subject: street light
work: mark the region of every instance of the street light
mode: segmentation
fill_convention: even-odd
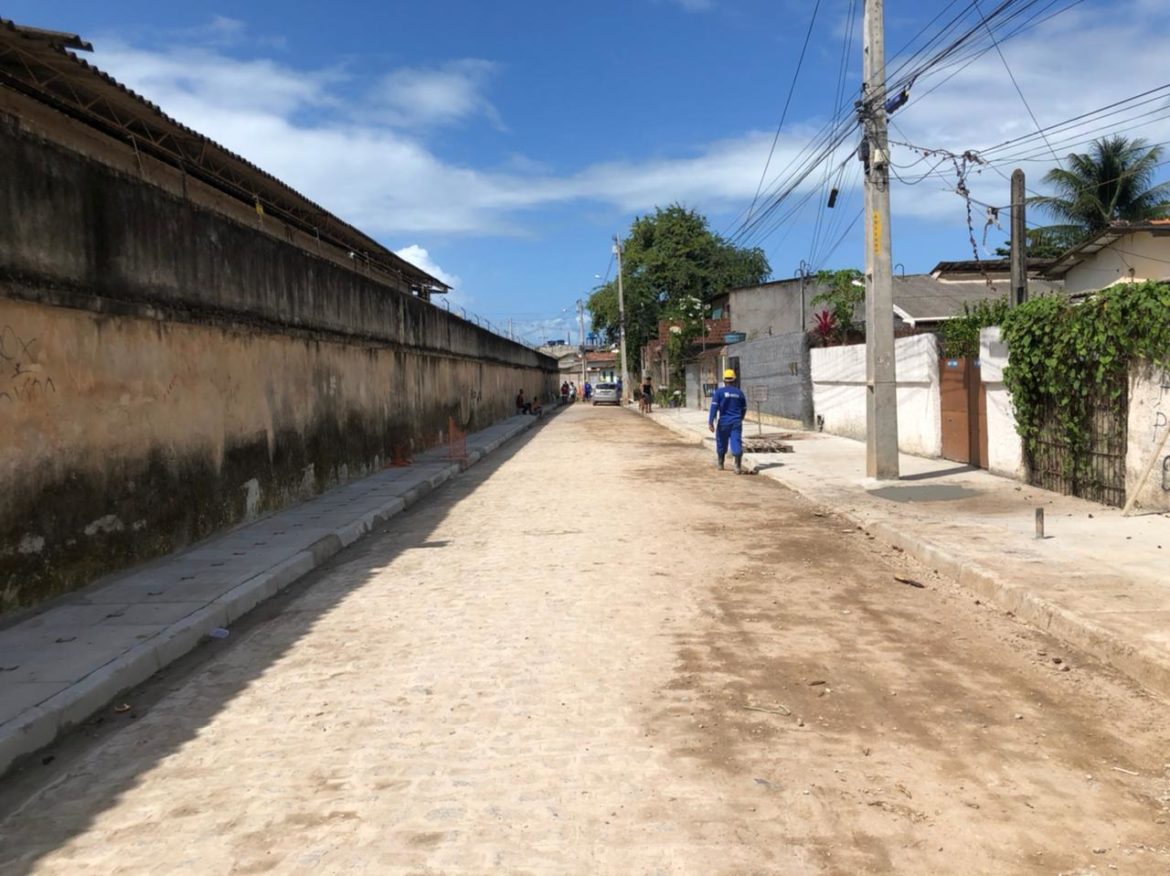
[[[616,257],[619,312],[619,320],[621,355],[622,393],[622,401],[626,402],[626,396],[629,391],[629,385],[628,362],[626,340],[626,319],[624,305],[622,260],[622,245],[616,233],[613,239],[613,252]]]

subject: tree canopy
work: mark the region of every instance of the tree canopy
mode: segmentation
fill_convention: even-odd
[[[1142,221],[1170,215],[1170,182],[1154,183],[1157,169],[1161,162],[1163,151],[1160,146],[1151,146],[1143,139],[1130,139],[1120,135],[1095,140],[1089,153],[1075,153],[1067,157],[1067,168],[1054,168],[1045,175],[1044,180],[1056,194],[1032,197],[1028,201],[1052,215],[1060,223],[1041,229],[1054,243],[1071,246],[1117,221]]]
[[[657,208],[653,214],[635,219],[623,243],[623,292],[625,301],[627,349],[631,371],[639,368],[641,346],[655,335],[659,318],[686,315],[696,299],[704,305],[729,289],[763,283],[772,273],[762,249],[739,249],[709,229],[707,218],[676,203],[666,208]],[[595,290],[588,302],[594,328],[610,341],[616,341],[620,333],[616,279]]]

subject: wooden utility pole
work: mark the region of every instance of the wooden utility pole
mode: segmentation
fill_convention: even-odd
[[[866,302],[867,448],[867,476],[879,479],[898,479],[899,473],[896,376],[893,324],[888,142],[884,45],[884,0],[865,0],[863,61],[864,81],[860,112],[864,130],[862,157],[866,164],[865,198],[866,220]]]
[[[617,265],[617,279],[619,306],[620,350],[621,360],[622,392],[622,402],[624,403],[630,390],[626,341],[626,318],[624,306],[622,259],[622,246],[618,236],[614,235],[613,251],[616,257]]]
[[[1010,253],[1011,286],[1012,290],[1011,305],[1021,305],[1028,297],[1026,260],[1027,252],[1025,201],[1026,197],[1025,176],[1023,169],[1014,169],[1011,178],[1011,230]]]

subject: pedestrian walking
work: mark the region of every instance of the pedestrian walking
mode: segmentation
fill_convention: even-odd
[[[736,474],[742,474],[742,424],[747,408],[747,399],[743,392],[735,385],[736,375],[734,370],[728,369],[723,372],[724,384],[713,393],[709,416],[709,430],[716,435],[717,466],[720,470],[724,469],[725,456],[729,446],[734,460]]]

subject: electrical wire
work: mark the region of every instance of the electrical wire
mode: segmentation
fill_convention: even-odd
[[[748,211],[749,221],[758,198],[772,160],[792,99],[819,10],[821,0],[816,0],[805,37],[777,128],[771,146],[756,192]]]
[[[1020,99],[1042,138],[1059,164],[1061,160],[1044,134],[1041,126],[1035,114],[1029,104],[999,44],[991,30],[984,19],[984,23],[988,30],[988,34],[1005,69]],[[982,18],[982,12],[978,5],[978,0],[973,0],[974,6]]]

